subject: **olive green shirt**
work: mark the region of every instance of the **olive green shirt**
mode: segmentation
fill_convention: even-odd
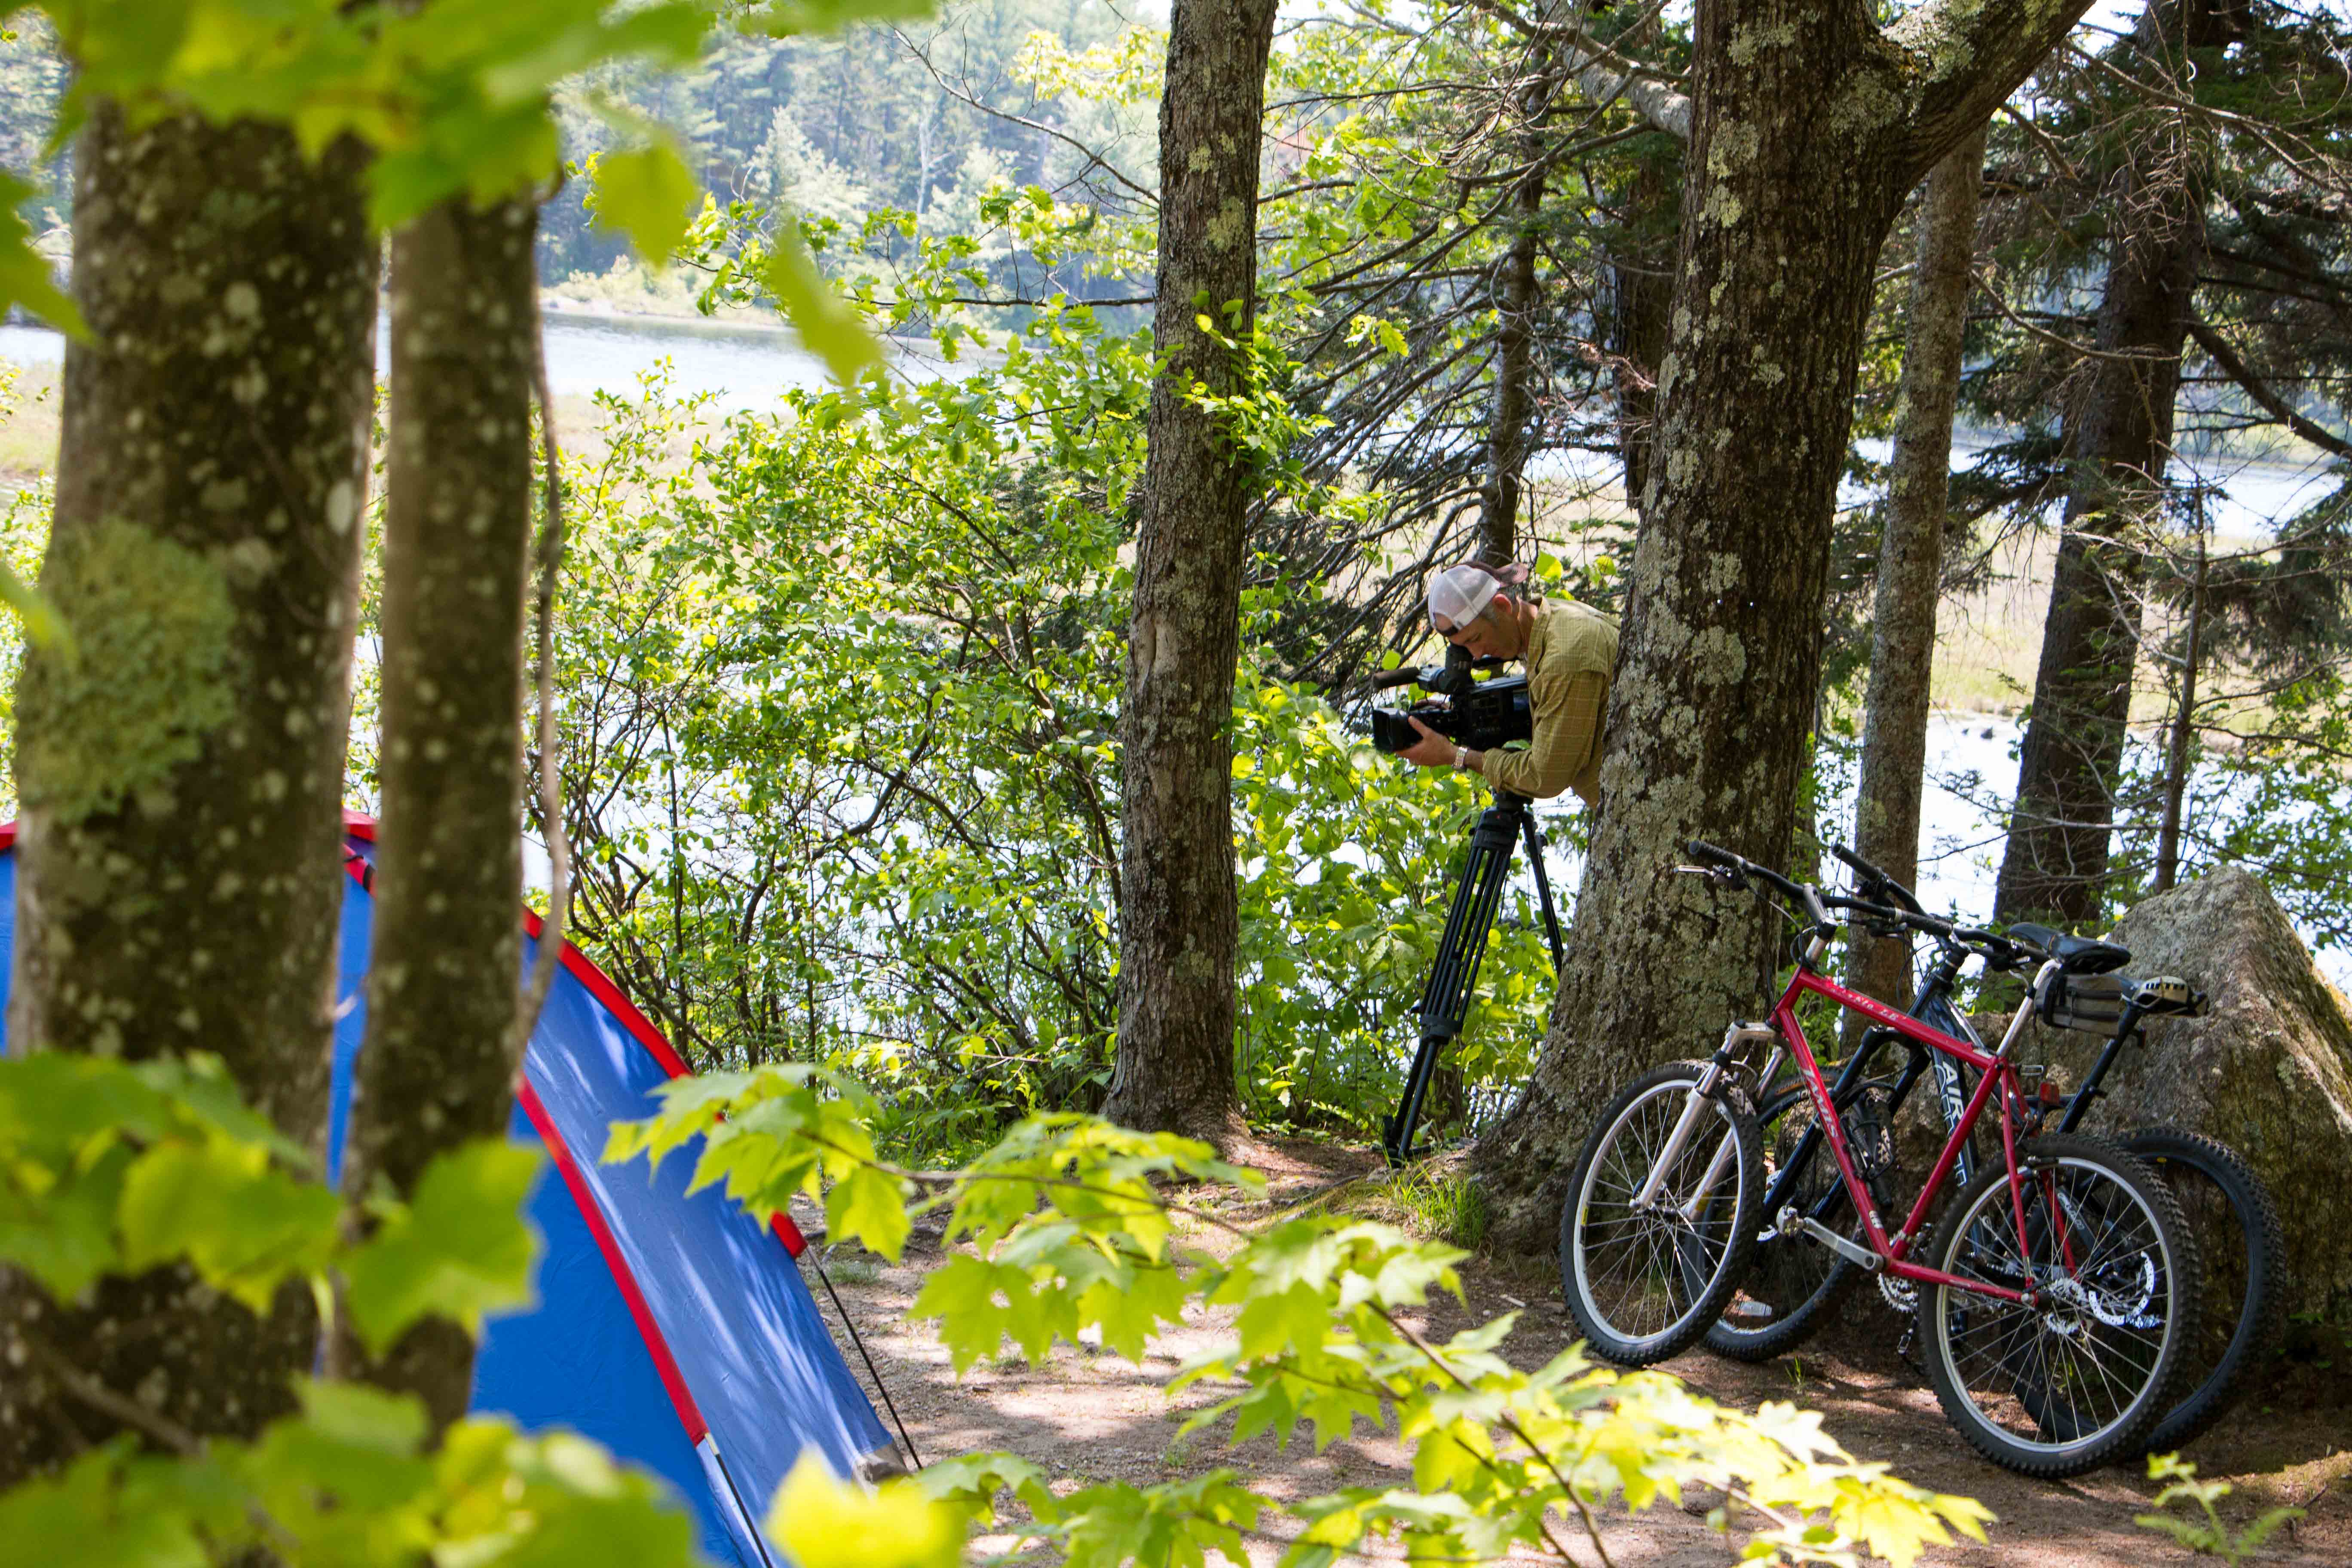
[[[1603,724],[1619,644],[1618,620],[1563,596],[1538,606],[1528,645],[1521,657],[1528,670],[1533,738],[1526,750],[1483,752],[1478,771],[1493,786],[1533,798],[1549,798],[1570,788],[1588,804],[1597,804]]]

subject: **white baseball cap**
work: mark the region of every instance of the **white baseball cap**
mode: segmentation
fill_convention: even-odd
[[[1476,565],[1464,564],[1444,569],[1431,577],[1426,599],[1431,616],[1457,629],[1485,611],[1496,595],[1505,590],[1502,582],[1492,573]]]

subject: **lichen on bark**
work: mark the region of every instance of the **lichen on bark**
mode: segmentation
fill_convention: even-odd
[[[235,614],[220,568],[197,552],[121,519],[108,519],[88,532],[68,532],[45,563],[40,584],[56,604],[72,606],[69,647],[29,658],[18,689],[26,805],[63,827],[131,803],[147,817],[166,817],[177,805],[174,787],[181,767],[202,755],[208,738],[232,717],[236,706],[228,672]]]

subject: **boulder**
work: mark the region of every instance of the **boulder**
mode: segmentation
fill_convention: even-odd
[[[2134,954],[2125,972],[2136,977],[2179,974],[2210,994],[2208,1016],[2150,1022],[2145,1047],[2126,1047],[2104,1082],[2111,1097],[2093,1110],[2082,1129],[2095,1133],[2157,1121],[2200,1131],[2237,1149],[2269,1186],[2285,1227],[2292,1274],[2288,1309],[2352,1320],[2352,1008],[2320,973],[2284,911],[2261,881],[2241,868],[2226,868],[2135,906],[2107,939]],[[2102,1046],[2097,1036],[2036,1026],[2021,1059],[2052,1062],[2069,1089],[2079,1083]]]

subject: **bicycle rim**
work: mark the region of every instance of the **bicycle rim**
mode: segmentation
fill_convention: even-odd
[[[1671,1356],[1695,1338],[1716,1310],[1737,1258],[1746,1254],[1739,1230],[1748,1221],[1756,1171],[1751,1135],[1739,1125],[1740,1111],[1722,1099],[1715,1099],[1678,1159],[1667,1169],[1652,1208],[1638,1211],[1632,1203],[1668,1145],[1691,1087],[1688,1079],[1665,1079],[1640,1089],[1618,1110],[1584,1166],[1571,1204],[1574,1224],[1567,1269],[1581,1322],[1598,1352],[1614,1361],[1644,1362]],[[1715,1185],[1700,1197],[1701,1184],[1728,1139],[1730,1145]]]
[[[2143,1192],[2118,1173],[2120,1159],[2086,1152],[2043,1155],[2025,1177],[2026,1235],[2021,1247],[2005,1171],[1990,1171],[1966,1195],[1937,1251],[1940,1268],[1961,1279],[2040,1293],[2036,1307],[1939,1284],[1922,1295],[1923,1329],[1948,1413],[1983,1453],[2013,1468],[2051,1475],[2076,1472],[2101,1463],[2153,1423],[2179,1359],[2184,1322],[2194,1327],[2194,1286],[2178,1249],[2181,1228],[2152,1185]]]

